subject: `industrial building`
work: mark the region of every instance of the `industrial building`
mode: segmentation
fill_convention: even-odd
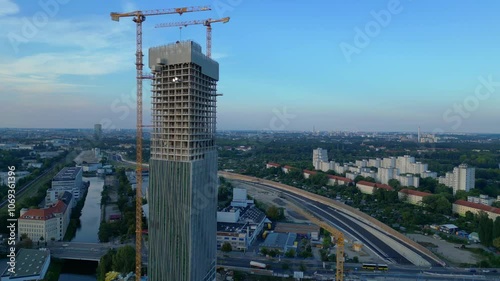
[[[74,199],[72,207],[76,206],[77,201],[79,200],[82,195],[83,191],[82,173],[83,171],[81,167],[65,167],[53,178],[51,188],[48,189],[46,195],[46,206],[54,204],[58,199],[60,195],[67,191],[71,193]]]
[[[220,248],[226,242],[231,244],[232,249],[244,251],[255,241],[264,228],[265,223],[270,222],[262,211],[255,207],[253,200],[247,200],[247,193],[245,189],[235,188],[233,190],[233,200],[230,206],[217,212],[217,247]]]
[[[297,247],[295,242],[297,238],[297,234],[295,233],[278,233],[274,232],[276,233],[270,233],[266,238],[264,242],[260,246],[261,250],[263,248],[270,250],[274,250],[278,251],[282,253],[285,253],[291,249],[296,249]]]
[[[201,281],[216,280],[217,226],[217,151],[215,145],[216,115],[216,84],[219,79],[219,64],[202,53],[200,45],[192,41],[184,41],[149,49],[149,66],[152,72],[152,120],[149,192],[149,259],[148,274],[149,280],[156,281],[170,280]]]
[[[9,267],[7,267],[1,276],[0,281],[27,281],[44,280],[46,274],[48,270],[50,263],[50,258],[51,256],[49,251],[41,249],[40,250],[30,249],[21,248],[16,255],[15,270],[15,274],[8,271]]]

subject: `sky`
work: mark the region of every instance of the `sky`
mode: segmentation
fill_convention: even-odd
[[[500,56],[498,50],[500,43],[500,0],[474,0],[336,0],[330,1],[278,0],[139,1],[123,0],[104,1],[50,0],[28,1],[0,0],[0,127],[47,128],[92,128],[95,123],[102,123],[104,129],[135,128],[135,25],[130,18],[122,18],[120,22],[111,21],[108,13],[190,6],[211,6],[212,11],[148,17],[144,23],[143,42],[146,63],[147,48],[184,40],[193,40],[199,43],[205,52],[205,27],[200,25],[181,28],[154,28],[159,23],[199,19],[231,17],[229,24],[213,24],[212,56],[220,65],[218,109],[218,130],[283,130],[416,131],[420,125],[422,132],[479,132],[500,133]],[[150,124],[150,81],[144,81],[144,124]]]

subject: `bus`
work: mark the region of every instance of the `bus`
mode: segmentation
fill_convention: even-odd
[[[389,269],[387,264],[377,264],[377,270],[381,270],[386,271]]]
[[[369,270],[376,270],[387,271],[389,269],[387,264],[379,264],[367,263],[363,263],[362,265],[362,269]]]
[[[362,269],[370,270],[374,270],[377,269],[377,264],[367,263],[363,263],[362,265]]]

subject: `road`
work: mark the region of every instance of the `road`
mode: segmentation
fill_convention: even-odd
[[[361,226],[353,222],[354,218],[348,216],[346,217],[347,214],[339,210],[332,208],[329,206],[290,192],[277,189],[271,186],[264,184],[260,184],[233,180],[243,185],[250,185],[256,187],[256,186],[286,195],[287,198],[291,198],[295,201],[298,201],[304,208],[321,217],[331,224],[338,228],[338,229],[347,233],[351,236],[360,241],[388,263],[411,264],[405,257],[377,237],[369,231],[370,227],[366,225],[365,226]],[[439,264],[433,260],[423,255],[421,256],[433,266],[439,266]],[[414,248],[413,251],[418,252]]]

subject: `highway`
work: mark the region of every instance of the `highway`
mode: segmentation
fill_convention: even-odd
[[[287,198],[291,198],[300,202],[302,206],[311,212],[321,217],[342,231],[346,232],[351,236],[360,241],[367,247],[388,263],[411,264],[408,260],[397,251],[382,241],[369,231],[369,227],[363,227],[357,224],[352,221],[354,218],[343,216],[341,211],[334,209],[329,206],[290,192],[277,189],[269,185],[246,182],[245,181],[233,180],[243,185],[260,186],[260,188],[269,189],[282,194],[286,195]],[[423,258],[430,262],[432,266],[440,266],[435,261],[422,255]]]
[[[423,267],[396,265],[389,265],[389,272],[362,270],[361,264],[347,263],[344,264],[346,276],[351,277],[355,276],[367,279],[381,277],[392,278],[388,280],[500,280],[499,274],[492,269],[487,272],[482,272],[482,270],[475,270],[478,272],[472,272],[468,269],[460,268],[430,267]],[[279,274],[290,274],[290,272],[299,270],[301,264],[305,265],[306,269],[305,273],[309,276],[335,276],[335,271],[327,268],[335,265],[335,263],[326,263],[327,269],[323,269],[323,263],[318,261],[307,259],[293,259],[283,258],[279,260],[275,258],[269,259],[264,257],[246,256],[240,253],[228,255],[219,255],[217,262],[218,267],[227,267],[237,269],[244,271],[253,271],[250,268],[250,261],[256,261],[270,266],[269,270],[273,272],[274,275]],[[285,262],[289,264],[289,269],[282,269]]]

